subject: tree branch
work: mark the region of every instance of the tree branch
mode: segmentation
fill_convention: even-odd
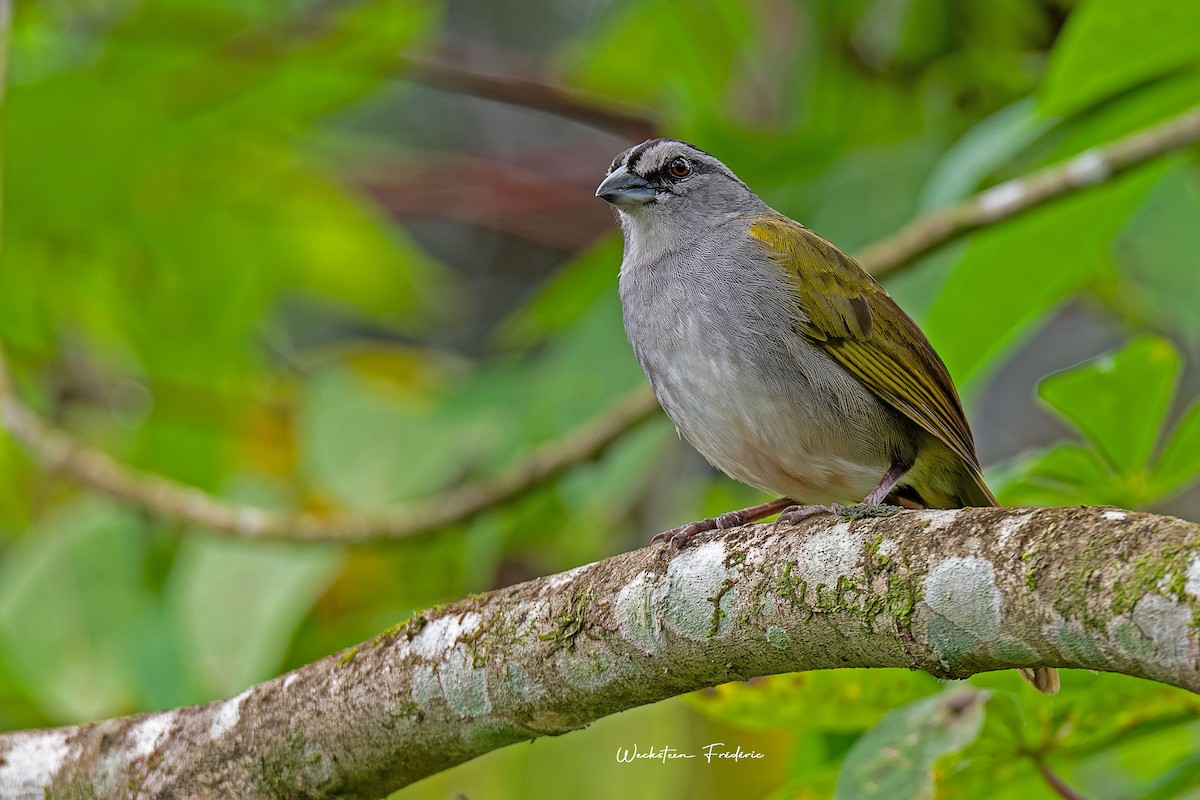
[[[137,472],[52,427],[24,405],[15,394],[0,347],[0,423],[43,464],[88,487],[166,517],[197,523],[216,532],[262,538],[355,541],[421,536],[460,522],[536,488],[576,464],[596,457],[624,433],[655,413],[656,403],[647,389],[633,394],[586,427],[540,449],[529,458],[498,476],[412,504],[373,515],[347,511],[329,515],[297,514],[235,504],[161,476]],[[1064,163],[990,189],[969,200],[921,218],[896,234],[866,249],[860,260],[865,269],[877,276],[889,275],[939,247],[974,230],[1006,220],[1062,196],[1104,182],[1140,164],[1200,140],[1200,108],[1080,155]]]
[[[658,411],[657,403],[647,391],[634,392],[621,400],[601,416],[564,437],[540,447],[508,469],[480,481],[451,489],[427,499],[380,512],[295,513],[236,504],[155,474],[138,471],[122,465],[98,449],[87,446],[46,422],[17,398],[0,345],[0,424],[49,471],[57,472],[82,485],[167,518],[198,524],[214,532],[263,539],[360,541],[421,536],[469,520],[480,513],[541,486],[572,466],[597,458],[620,437]]]
[[[943,678],[962,678],[981,671],[1038,666],[1074,667],[1125,673],[1200,692],[1200,629],[1193,623],[1200,604],[1200,525],[1172,518],[1099,507],[902,512],[850,521],[828,518],[779,527],[749,526],[699,538],[680,552],[653,546],[426,612],[370,641],[257,686],[227,701],[60,729],[0,734],[0,785],[12,796],[122,796],[129,786],[154,796],[269,797],[378,796],[510,743],[577,729],[603,716],[715,684],[775,673],[844,667],[920,668]]]
[[[1156,158],[1200,141],[1200,112],[1198,108],[1103,146],[1091,148],[1063,163],[1051,166],[1027,176],[1002,183],[967,200],[921,217],[895,234],[867,248],[861,255],[860,263],[877,278],[890,275],[936,249],[971,232],[1013,217],[1060,197],[1108,181],[1122,173]]]
[[[402,59],[409,79],[431,87],[540,111],[575,120],[635,141],[653,137],[657,128],[657,122],[646,115],[630,110],[622,110],[603,103],[600,98],[589,96],[546,81],[513,75],[503,75],[473,71],[441,60],[428,60],[409,57]]]

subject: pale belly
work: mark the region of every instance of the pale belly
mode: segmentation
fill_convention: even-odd
[[[738,481],[806,503],[858,502],[871,492],[894,461],[915,461],[917,447],[915,426],[883,403],[831,359],[795,332],[794,320],[762,303],[762,298],[784,294],[778,273],[755,261],[715,250],[688,261],[665,260],[651,267],[632,267],[628,250],[620,281],[625,327],[636,354],[660,402],[680,432],[711,464]]]
[[[820,365],[804,370],[793,368],[791,375],[770,375],[750,364],[715,353],[686,348],[676,351],[676,356],[659,364],[643,362],[658,399],[682,435],[715,467],[737,480],[775,494],[787,496],[805,503],[858,502],[872,490],[892,462],[888,452],[892,421],[882,407],[848,376],[840,375]]]

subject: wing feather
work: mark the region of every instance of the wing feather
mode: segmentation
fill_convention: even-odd
[[[852,259],[829,242],[787,217],[771,215],[755,218],[748,231],[786,271],[796,290],[793,294],[798,332],[831,356],[870,391],[946,445],[978,474],[979,467],[973,440],[959,397],[947,370],[918,326],[899,308],[883,288]]]

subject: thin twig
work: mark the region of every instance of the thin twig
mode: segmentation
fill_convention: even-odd
[[[1094,185],[1101,184],[1130,169],[1158,157],[1200,141],[1200,109],[1193,110],[1103,146],[1091,148],[1065,162],[1048,167],[1027,176],[1002,183],[967,200],[921,217],[895,234],[869,247],[861,254],[860,263],[877,278],[890,275],[936,249],[973,231],[1013,217],[1057,198]]]
[[[648,390],[637,392],[585,427],[539,449],[529,457],[496,476],[381,513],[342,512],[326,515],[288,513],[232,503],[163,477],[132,470],[48,424],[17,398],[0,349],[0,423],[45,466],[91,488],[169,518],[196,523],[217,532],[264,538],[352,541],[413,537],[457,524],[539,486],[574,465],[595,458],[622,435],[655,413],[657,405]],[[891,274],[938,247],[973,230],[1008,219],[1058,197],[1106,181],[1135,166],[1200,140],[1200,113],[1197,109],[1102,147],[1092,149],[1060,165],[993,187],[972,199],[923,217],[893,236],[865,250],[860,262],[875,275]]]
[[[1040,774],[1053,791],[1065,800],[1087,800],[1079,794],[1068,785],[1046,764],[1044,759],[1036,755],[1031,754]]]
[[[615,441],[657,411],[658,405],[648,390],[632,393],[594,420],[556,441],[550,442],[502,472],[478,482],[451,489],[427,499],[376,513],[344,511],[325,515],[288,512],[236,504],[159,475],[133,470],[49,424],[17,398],[6,363],[4,352],[0,346],[0,424],[46,468],[100,492],[169,518],[197,524],[215,532],[251,537],[354,542],[413,537],[467,521],[483,511],[506,502],[548,482],[568,468],[598,457]]]
[[[441,61],[406,58],[405,63],[411,80],[436,88],[541,111],[581,122],[636,141],[654,137],[657,126],[655,120],[634,111],[618,109],[603,103],[600,99],[541,80],[513,75],[501,75],[477,72]]]

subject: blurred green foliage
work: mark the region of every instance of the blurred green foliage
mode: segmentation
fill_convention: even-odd
[[[614,235],[574,257],[495,330],[482,358],[448,352],[441,330],[459,324],[461,277],[431,257],[345,178],[396,145],[347,130],[343,114],[415,102],[394,79],[399,57],[441,41],[445,12],[435,1],[245,3],[183,0],[16,4],[3,120],[4,242],[0,257],[0,331],[24,396],[46,416],[124,461],[244,502],[283,507],[379,509],[489,474],[593,417],[642,380],[622,334],[614,286],[620,246]],[[714,151],[774,205],[853,251],[924,212],[1174,115],[1200,102],[1200,5],[1169,0],[1001,0],[973,3],[944,0],[617,0],[598,4],[550,59],[562,82],[651,112],[664,131]],[[631,433],[601,459],[477,520],[420,542],[349,549],[217,540],[155,520],[42,474],[12,441],[0,435],[0,728],[58,724],[216,698],[370,636],[417,608],[594,560],[641,543],[653,530],[759,499],[753,492],[695,468],[661,418]],[[968,716],[942,713],[958,696],[923,674],[848,671],[763,679],[623,714],[582,733],[498,752],[400,793],[400,797],[592,797],[863,796],[908,726],[920,724],[925,747],[889,787],[890,797],[1054,798],[1038,759],[1088,798],[1200,798],[1200,706],[1186,693],[1118,676],[1066,673],[1058,698],[1035,697],[1011,675],[976,676]],[[988,468],[1006,504],[1106,503],[1152,509],[1200,479],[1200,412],[1185,371],[1200,344],[1200,179],[1195,147],[930,255],[889,282],[972,399],[1068,305],[1105,317],[1128,342],[1117,351],[1042,381],[1040,402],[1070,426],[1070,439]],[[612,752],[634,743],[692,749],[720,740],[766,752],[763,762],[618,765]],[[538,14],[536,3],[509,1],[513,13]]]

